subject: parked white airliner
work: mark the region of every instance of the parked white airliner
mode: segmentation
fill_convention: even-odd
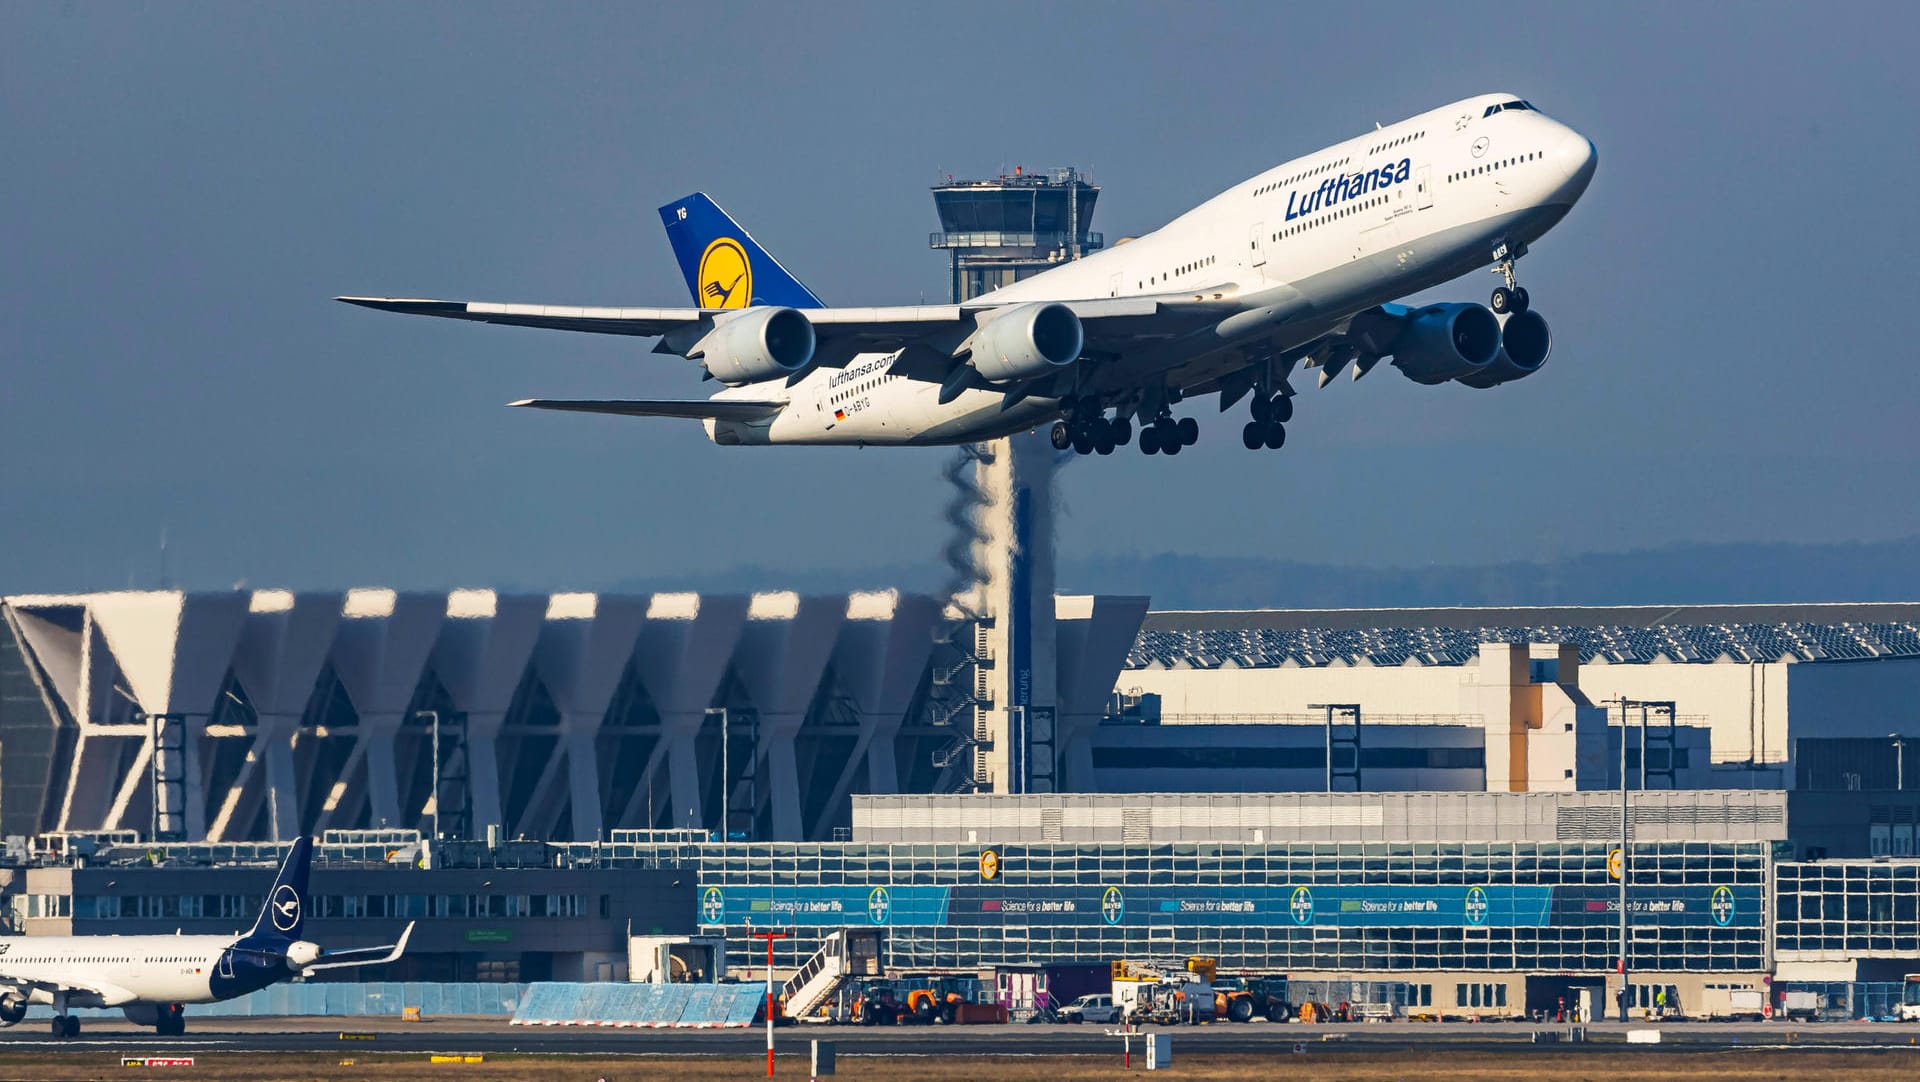
[[[355,297],[340,300],[376,309],[493,323],[660,338],[653,350],[698,360],[726,388],[707,401],[523,400],[513,405],[571,411],[701,419],[717,444],[929,445],[974,442],[1052,424],[1055,446],[1104,455],[1129,442],[1137,419],[1143,452],[1175,454],[1198,438],[1197,420],[1173,416],[1181,401],[1218,392],[1221,411],[1252,394],[1244,446],[1279,448],[1293,412],[1290,372],[1301,362],[1319,369],[1322,387],[1351,362],[1356,380],[1385,358],[1415,382],[1488,388],[1533,374],[1548,357],[1552,336],[1513,274],[1516,259],[1565,216],[1590,183],[1598,159],[1591,141],[1511,94],[1489,94],[1450,104],[1282,164],[1233,187],[1150,233],[958,305],[828,308],[703,194],[668,204],[660,212],[697,304],[694,308],[601,308]],[[1391,301],[1490,265],[1504,278],[1489,302],[1405,307]]]
[[[80,1033],[80,1020],[69,1013],[72,1008],[120,1007],[135,1025],[153,1025],[160,1036],[180,1035],[185,1029],[183,1005],[228,1000],[298,975],[338,968],[388,963],[401,957],[414,926],[410,922],[393,946],[326,952],[303,937],[312,842],[304,837],[293,843],[252,929],[243,935],[19,936],[0,939],[0,1025],[11,1026],[23,1020],[31,1003],[53,1006],[52,1033],[57,1037],[74,1037]]]

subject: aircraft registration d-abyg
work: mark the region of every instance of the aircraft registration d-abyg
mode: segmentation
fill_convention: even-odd
[[[78,1037],[81,1021],[69,1012],[75,1008],[120,1007],[134,1024],[154,1026],[158,1035],[171,1036],[185,1032],[184,1004],[217,1002],[255,991],[294,976],[345,967],[387,963],[399,959],[414,928],[411,921],[392,946],[326,952],[303,936],[312,841],[302,837],[293,843],[252,929],[242,935],[165,935],[23,936],[0,939],[0,1025],[11,1026],[23,1020],[31,1003],[53,1006],[52,1033],[57,1037]]]
[[[719,445],[933,445],[971,443],[1051,424],[1055,447],[1105,455],[1130,441],[1136,422],[1143,452],[1175,454],[1198,439],[1198,420],[1174,413],[1183,401],[1217,393],[1221,412],[1252,396],[1241,442],[1250,449],[1282,446],[1293,411],[1291,373],[1300,364],[1317,369],[1323,387],[1350,364],[1356,380],[1385,358],[1417,383],[1491,388],[1538,372],[1552,347],[1548,325],[1516,281],[1515,262],[1571,209],[1595,173],[1596,151],[1590,140],[1511,94],[1489,94],[1446,105],[1280,165],[1219,194],[1153,232],[958,304],[849,308],[826,306],[707,197],[697,193],[660,209],[697,308],[580,307],[360,297],[338,299],[374,309],[518,326],[655,337],[654,351],[694,359],[725,388],[705,401],[530,399],[512,405],[568,411],[699,419]],[[1489,304],[1447,303],[1410,307],[1392,302],[1489,265],[1503,277]]]

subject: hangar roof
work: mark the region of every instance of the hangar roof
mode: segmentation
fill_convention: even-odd
[[[1127,668],[1308,667],[1330,665],[1465,665],[1475,660],[1480,642],[1568,643],[1579,646],[1583,662],[1634,663],[1799,662],[1920,656],[1920,603],[1313,610],[1262,610],[1149,613],[1127,662]]]

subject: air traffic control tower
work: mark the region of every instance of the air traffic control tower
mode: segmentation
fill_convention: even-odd
[[[957,304],[1103,247],[1103,235],[1088,230],[1100,189],[1089,183],[1073,167],[1036,174],[1017,167],[1014,173],[989,180],[947,182],[932,189],[942,231],[931,234],[930,247],[949,253],[951,300]]]
[[[966,448],[946,474],[957,489],[948,517],[958,532],[946,555],[954,573],[943,658],[936,658],[935,715],[956,732],[954,742],[935,761],[944,770],[942,788],[1014,794],[1059,791],[1064,771],[1055,750],[1066,744],[1059,727],[1052,479],[1062,457],[1042,433],[1026,433]],[[958,304],[1103,247],[1103,236],[1088,229],[1099,190],[1071,167],[1041,174],[1018,169],[988,181],[949,181],[932,189],[942,231],[931,234],[930,246],[949,254],[951,300]]]

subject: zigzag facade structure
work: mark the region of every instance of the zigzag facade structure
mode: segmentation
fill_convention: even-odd
[[[6,834],[130,830],[193,841],[276,840],[338,828],[404,828],[478,835],[494,824],[510,835],[591,841],[619,829],[694,828],[770,839],[819,840],[848,825],[851,793],[935,792],[937,752],[957,737],[926,710],[931,656],[943,611],[935,597],[887,592],[832,596],[564,593],[522,596],[478,589],[431,594],[360,588],[342,592],[143,592],[13,596],[0,600],[0,827]],[[1059,598],[1062,769],[1090,771],[1087,743],[1146,610],[1143,598]]]

